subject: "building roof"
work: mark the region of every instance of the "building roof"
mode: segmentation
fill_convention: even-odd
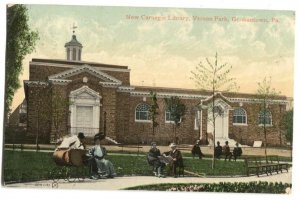
[[[43,63],[54,64],[61,65],[59,64],[65,65],[76,66],[80,66],[84,64],[86,64],[90,65],[94,67],[104,67],[109,68],[124,69],[128,69],[128,66],[119,65],[107,64],[95,62],[82,61],[78,61],[58,59],[49,59],[33,58],[32,61],[34,63]]]
[[[142,86],[136,86],[130,85],[135,88],[136,91],[147,91],[162,92],[181,93],[185,93],[197,95],[202,95],[211,96],[212,92],[208,90],[194,89],[178,88],[160,87]],[[247,98],[257,98],[258,96],[257,94],[251,93],[232,92],[226,92],[220,91],[224,96],[234,98],[242,97]],[[286,100],[287,98],[286,96],[282,95],[278,95],[274,97],[279,100]]]
[[[72,37],[71,41],[70,41],[66,43],[65,42],[65,47],[70,46],[78,46],[82,48],[83,47],[81,43],[76,39],[76,35],[72,35]]]

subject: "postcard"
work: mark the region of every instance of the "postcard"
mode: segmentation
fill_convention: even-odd
[[[77,189],[98,190],[162,191],[209,192],[287,194],[292,193],[293,150],[294,45],[295,41],[295,10],[259,10],[202,8],[90,6],[21,4],[8,4],[7,9],[6,72],[3,161],[2,185],[8,188]]]

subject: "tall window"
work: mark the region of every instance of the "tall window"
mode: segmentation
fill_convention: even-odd
[[[73,51],[72,60],[76,60],[76,48],[73,48]]]
[[[171,116],[171,112],[166,110],[165,113],[165,122],[168,123],[174,123],[174,121]],[[179,124],[180,123],[182,119],[180,118]]]
[[[150,117],[149,112],[150,106],[148,104],[142,103],[140,104],[136,107],[136,112],[135,110],[136,115],[135,119],[138,121],[143,121],[147,120],[146,121],[150,120]]]
[[[79,48],[78,52],[79,50],[78,55],[78,60],[81,61],[81,50]]]
[[[70,60],[70,48],[67,48],[67,60]]]
[[[271,112],[267,110],[268,111],[260,111],[259,113],[259,117],[258,115],[259,119],[259,124],[262,125],[266,124],[267,125],[272,125],[272,116]]]
[[[236,124],[247,124],[247,118],[246,111],[242,108],[238,108],[234,110],[233,115],[233,123]]]

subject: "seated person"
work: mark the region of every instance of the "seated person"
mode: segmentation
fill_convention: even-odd
[[[56,151],[59,150],[76,149],[85,149],[84,140],[85,138],[84,133],[80,132],[79,132],[77,136],[75,135],[68,137],[66,137],[62,140],[61,144],[57,147]]]
[[[183,171],[183,167],[184,167],[183,163],[183,159],[181,153],[177,148],[176,144],[175,143],[171,143],[170,145],[171,151],[165,153],[165,155],[171,156],[172,158],[172,163],[170,164],[172,168],[172,172],[174,177],[177,177],[177,167],[179,167],[179,170]],[[183,172],[179,172],[179,174],[183,174]]]
[[[221,142],[217,141],[217,146],[215,148],[215,153],[214,153],[216,158],[219,159],[220,159],[220,158],[222,154],[222,146],[221,148],[220,143]]]
[[[95,147],[94,145],[89,151],[88,154],[89,158],[90,156],[89,162],[90,160],[91,174],[92,174],[91,177],[92,179],[105,178],[113,178],[116,174],[113,165],[110,161],[105,159],[106,152],[105,148],[101,147],[100,143],[100,139],[104,139],[102,137],[103,133],[99,133],[94,136]]]
[[[240,146],[239,148],[239,143],[236,143],[236,146],[233,151],[233,155],[235,162],[238,156],[239,158],[242,154],[242,150]]]
[[[230,162],[231,161],[232,155],[232,151],[231,153],[228,141],[226,141],[224,146],[223,147],[223,153],[225,157],[225,162],[227,159],[228,157]]]
[[[198,155],[199,159],[202,159],[203,155],[204,156],[201,150],[200,145],[200,140],[197,140],[195,145],[193,147],[191,152],[193,156],[194,159],[195,155]]]
[[[160,150],[157,147],[155,142],[152,142],[151,145],[151,149],[150,149],[147,157],[148,161],[148,163],[152,166],[153,166],[154,171],[154,175],[160,177],[164,177],[164,175],[162,173],[163,169],[165,166],[165,164],[160,161],[159,156],[161,156]]]

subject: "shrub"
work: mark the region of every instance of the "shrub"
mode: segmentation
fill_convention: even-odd
[[[228,182],[212,183],[199,183],[193,184],[189,183],[185,184],[181,183],[177,184],[165,184],[153,185],[139,186],[128,188],[126,190],[146,190],[167,191],[176,191],[199,192],[223,192],[246,193],[274,193],[279,194],[286,193],[286,189],[290,189],[292,185],[287,183],[283,184],[282,182],[277,182],[273,183],[263,182],[238,182],[232,183]]]

